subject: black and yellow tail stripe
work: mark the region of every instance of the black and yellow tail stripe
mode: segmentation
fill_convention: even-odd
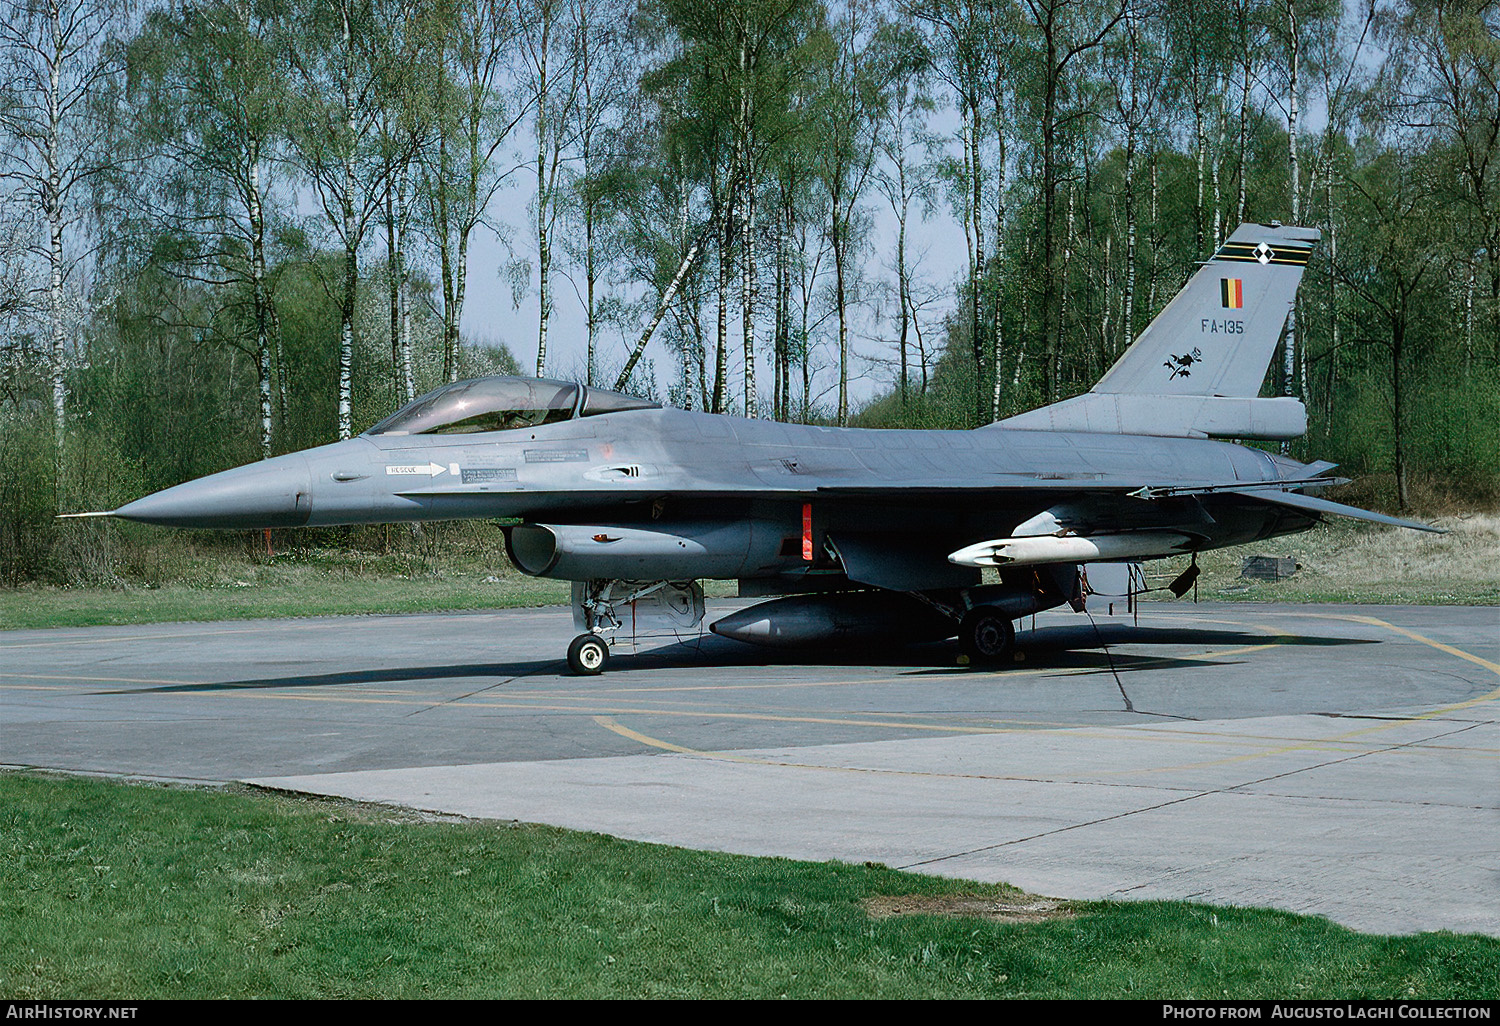
[[[1270,258],[1265,262],[1271,264],[1297,266],[1306,266],[1312,250],[1310,246],[1282,242],[1277,244],[1265,243],[1271,251]],[[1214,255],[1213,260],[1248,262],[1261,262],[1259,248],[1261,243],[1243,243],[1235,242],[1226,244]]]

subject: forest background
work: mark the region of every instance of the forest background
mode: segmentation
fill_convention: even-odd
[[[0,581],[108,582],[110,543],[131,525],[56,522],[57,511],[106,508],[203,473],[352,435],[438,383],[491,372],[567,376],[697,410],[807,422],[924,428],[975,426],[1087,390],[1238,222],[1279,220],[1323,229],[1265,391],[1304,400],[1311,428],[1290,454],[1338,461],[1383,508],[1493,507],[1500,496],[1500,6],[1477,0],[631,0],[173,0],[12,0],[0,25]],[[464,328],[471,285],[533,315],[525,328]]]

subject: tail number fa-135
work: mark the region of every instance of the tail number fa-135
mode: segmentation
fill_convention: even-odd
[[[1244,324],[1243,320],[1229,319],[1222,320],[1205,318],[1201,320],[1200,331],[1204,334],[1244,334]]]

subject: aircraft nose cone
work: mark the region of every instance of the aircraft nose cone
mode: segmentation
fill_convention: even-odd
[[[311,513],[309,461],[300,454],[291,454],[225,471],[160,491],[124,505],[113,513],[119,518],[164,526],[199,528],[259,528],[304,526]]]

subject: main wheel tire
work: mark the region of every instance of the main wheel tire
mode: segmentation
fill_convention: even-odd
[[[1011,618],[1003,611],[995,607],[983,606],[969,611],[962,620],[959,632],[960,651],[967,657],[972,665],[995,665],[1009,658],[1014,649],[1015,632]]]
[[[590,633],[575,638],[569,646],[567,657],[569,667],[573,674],[583,676],[597,675],[603,672],[609,660],[609,649],[607,643],[597,635]]]

